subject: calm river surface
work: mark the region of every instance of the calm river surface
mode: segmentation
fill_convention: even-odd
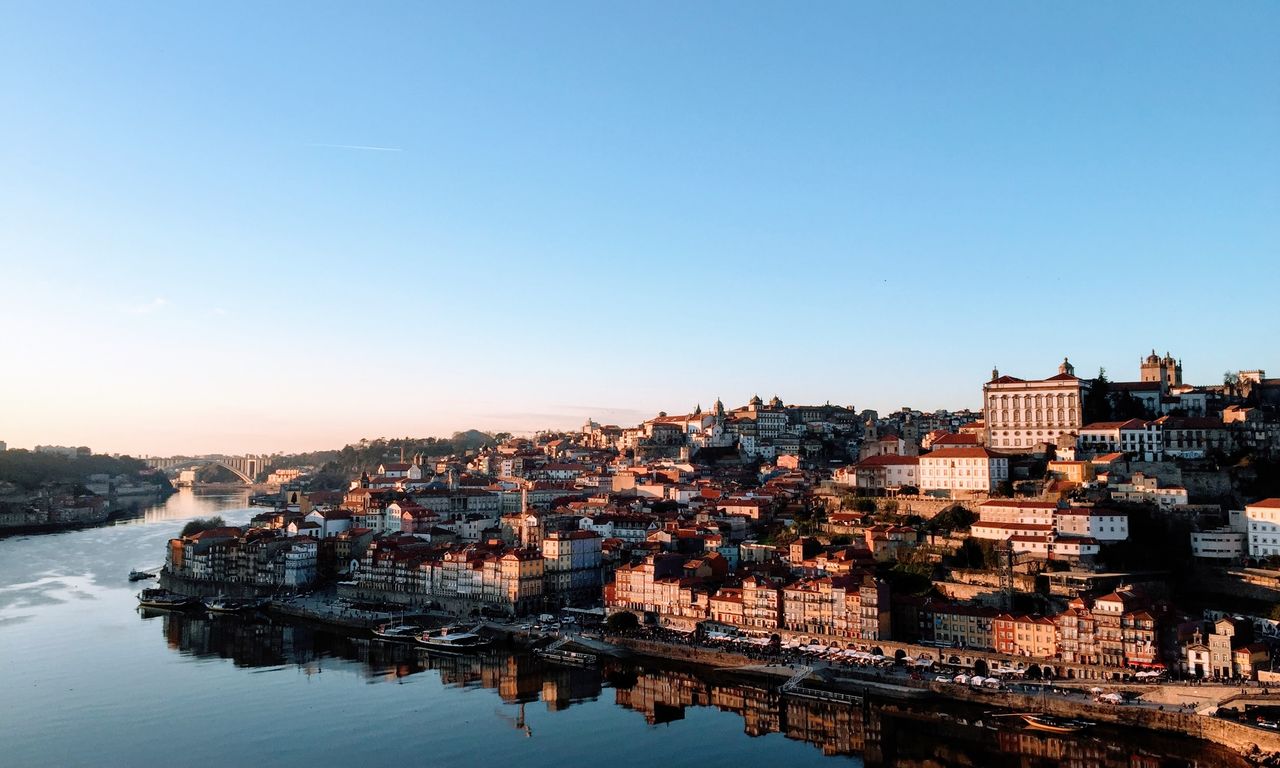
[[[257,618],[140,612],[134,596],[143,584],[127,582],[129,569],[159,566],[166,543],[189,518],[220,513],[232,525],[249,520],[246,494],[202,494],[185,490],[134,518],[94,529],[0,539],[0,766],[364,766],[511,765],[564,768],[600,762],[614,768],[629,766],[890,766],[1217,766],[1237,766],[1237,760],[1199,743],[1113,731],[1066,738],[972,725],[983,713],[954,710],[946,715],[886,705],[863,709],[780,698],[764,689],[672,668],[621,666],[590,671],[553,665],[522,654],[442,659],[408,648]]]

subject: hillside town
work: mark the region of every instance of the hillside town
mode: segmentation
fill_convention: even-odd
[[[1220,385],[1185,384],[1180,360],[1153,352],[1140,359],[1133,382],[1080,377],[1069,360],[1024,378],[997,371],[974,388],[982,409],[926,412],[907,408],[885,414],[835,404],[800,405],[756,397],[732,409],[718,399],[681,414],[661,413],[633,427],[587,421],[579,430],[505,439],[492,447],[447,456],[397,455],[369,467],[340,491],[309,489],[305,473],[291,474],[275,503],[242,527],[217,526],[170,540],[165,568],[170,583],[223,591],[295,592],[330,583],[340,598],[497,619],[524,617],[570,606],[633,614],[637,633],[668,643],[744,643],[774,650],[815,647],[911,658],[934,657],[986,673],[998,669],[1020,677],[1116,680],[1166,676],[1274,682],[1280,616],[1268,608],[1280,598],[1280,500],[1275,469],[1280,458],[1280,382],[1259,370],[1231,373]]]
[[[0,441],[0,533],[29,533],[52,532],[68,528],[101,524],[116,516],[124,515],[144,504],[160,499],[174,491],[164,473],[144,467],[142,462],[127,457],[96,455],[86,446],[37,445],[33,450],[11,449],[4,441]]]

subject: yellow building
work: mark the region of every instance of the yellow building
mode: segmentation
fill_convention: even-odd
[[[1047,473],[1064,481],[1079,484],[1091,482],[1095,479],[1095,468],[1093,462],[1079,461],[1050,461],[1047,466]]]

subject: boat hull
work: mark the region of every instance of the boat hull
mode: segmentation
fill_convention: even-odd
[[[428,637],[418,636],[417,641],[418,645],[426,650],[437,653],[460,655],[474,653],[486,650],[492,646],[491,640],[474,635],[469,635],[465,637],[450,636],[438,637]]]
[[[1077,733],[1084,730],[1085,726],[1079,724],[1058,722],[1039,717],[1031,716],[1024,716],[1022,717],[1028,729],[1051,733],[1064,734]]]

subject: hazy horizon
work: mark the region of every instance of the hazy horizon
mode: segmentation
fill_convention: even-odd
[[[587,419],[625,424],[715,400],[739,406],[752,395],[886,410],[976,408],[992,365],[1023,378],[1050,375],[1066,354],[1086,377],[1103,365],[1114,380],[1137,379],[1138,359],[1152,348],[1183,358],[1188,383],[1217,384],[1225,370],[1273,367],[1280,269],[1280,4],[1131,3],[1122,6],[810,4],[803,9],[749,4],[459,6],[381,3],[375,11],[292,2],[200,7],[143,2],[122,6],[13,4],[0,13],[0,89],[11,109],[0,127],[2,327],[0,439],[15,447],[65,443],[134,454],[295,452],[337,447],[364,437],[577,427]]]
[[[250,449],[219,447],[159,451],[142,448],[131,450],[104,447],[83,441],[36,440],[27,445],[8,440],[8,448],[31,448],[37,445],[87,445],[97,453],[118,453],[139,456],[199,455],[208,454],[290,454],[335,449],[367,439],[428,438],[446,438],[457,432],[474,429],[489,433],[508,432],[518,435],[526,435],[541,431],[564,431],[580,427],[589,419],[602,424],[634,426],[663,412],[671,414],[691,413],[695,407],[710,408],[717,395],[681,405],[660,406],[651,410],[616,407],[559,405],[560,413],[497,413],[489,417],[478,416],[475,423],[459,424],[438,428],[375,430],[355,437],[338,437],[329,443],[306,444],[297,438],[286,448],[261,447]],[[989,368],[973,381],[974,397],[971,403],[960,405],[941,404],[926,408],[911,403],[879,408],[850,400],[832,398],[793,400],[774,390],[754,389],[735,399],[719,395],[727,410],[744,406],[753,394],[766,399],[776,395],[786,404],[816,405],[826,403],[875,410],[883,416],[908,407],[924,411],[969,409],[981,412],[981,387],[991,377]],[[1135,359],[1131,366],[1081,366],[1071,357],[1077,376],[1091,379],[1102,369],[1110,381],[1138,381],[1140,360]],[[1215,377],[1197,379],[1198,366],[1184,364],[1184,382],[1199,385],[1220,385],[1224,370]],[[1055,374],[1058,357],[1039,371],[1019,371],[1002,368],[1000,373],[1026,378],[1040,378]],[[271,435],[249,435],[255,446],[270,446]],[[393,419],[385,423],[392,425],[410,423]],[[181,437],[172,437],[173,445],[180,445]],[[512,427],[513,422],[527,426]]]

